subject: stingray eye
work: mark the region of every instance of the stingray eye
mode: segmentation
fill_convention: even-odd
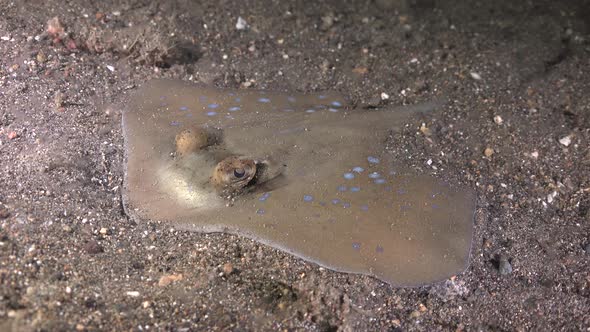
[[[256,171],[256,165],[254,160],[236,156],[230,156],[218,163],[211,178],[212,183],[222,194],[233,193],[238,193],[242,188],[246,187],[253,178]]]
[[[237,178],[241,178],[245,175],[246,171],[242,168],[236,168],[238,169],[234,169],[234,176]]]

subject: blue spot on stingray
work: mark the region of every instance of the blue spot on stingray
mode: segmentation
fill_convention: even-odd
[[[230,96],[234,96],[236,94],[232,92],[228,92],[229,97]]]
[[[177,121],[173,121],[169,124],[172,126],[179,126],[180,124],[181,123]]]
[[[336,107],[340,107],[343,105],[338,101],[334,101],[330,104]]]
[[[239,111],[241,108],[238,106],[234,106],[232,107],[231,107],[227,110],[231,112]]]
[[[401,195],[401,194],[405,194],[406,192],[406,190],[404,189],[399,189],[398,188],[397,193]]]
[[[344,178],[349,180],[354,179],[355,175],[352,173],[345,173],[344,176]]]
[[[378,158],[371,156],[370,155],[367,159],[369,163],[374,164],[375,164],[379,163],[380,160]]]
[[[318,98],[320,99],[324,99],[327,97],[324,95],[319,95]]]
[[[259,199],[259,201],[265,201],[270,197],[270,193],[266,192],[268,193],[264,193]]]
[[[187,117],[191,117],[194,115],[191,113],[187,113],[186,115]]]
[[[361,246],[361,244],[357,242],[353,242],[352,244],[352,248],[355,250],[360,250]]]
[[[261,97],[263,98],[259,98],[258,101],[262,103],[269,103],[270,101],[270,99],[269,98]]]
[[[347,202],[344,202],[343,205],[344,208],[350,208],[351,206],[351,204]]]
[[[309,202],[313,201],[313,197],[310,195],[304,195],[303,199],[305,202]]]
[[[188,107],[184,106],[182,106],[178,109],[181,111],[187,111],[188,109]]]
[[[358,192],[360,191],[360,187],[351,187],[350,190],[352,192]]]
[[[380,178],[380,174],[376,172],[373,172],[369,174],[369,178],[374,179]]]
[[[205,96],[201,96],[200,95],[199,100],[203,102],[207,100],[207,97]]]
[[[368,211],[369,208],[368,205],[361,205],[361,210],[366,211]]]
[[[387,192],[390,192],[394,189],[390,186],[387,186],[383,189]]]
[[[264,209],[258,209],[256,212],[257,214],[262,215],[266,212],[265,211]]]
[[[395,175],[398,173],[394,170],[391,170],[389,173],[389,175]]]
[[[304,112],[309,113],[313,113],[316,111],[313,109],[308,109]]]
[[[291,109],[283,109],[284,112],[292,112],[295,110]]]
[[[214,116],[218,113],[217,112],[211,111],[206,113],[208,117],[209,116]]]
[[[165,95],[161,95],[160,98],[160,100],[165,100],[167,97]]]
[[[242,98],[239,97],[235,98],[236,103],[237,102],[240,102],[242,100],[240,99]]]
[[[434,204],[434,203],[430,206],[434,209],[438,209],[439,207],[439,205],[438,204]]]
[[[341,185],[337,187],[337,190],[341,192],[343,192],[347,190],[347,186],[343,185]]]
[[[288,99],[287,100],[292,103],[294,103],[296,101],[295,97],[290,96],[286,98]]]
[[[352,169],[352,170],[357,173],[360,173],[364,171],[364,168],[360,167],[361,166],[357,166]]]
[[[342,201],[339,199],[332,199],[332,204],[336,205],[340,203]]]
[[[210,105],[209,103],[208,108],[215,109],[219,107],[219,104],[213,103],[211,104]]]
[[[383,253],[384,249],[382,246],[378,245],[377,244],[375,251],[378,253]]]
[[[387,181],[386,180],[382,178],[377,178],[379,179],[375,179],[374,182],[376,184],[383,184]]]
[[[338,110],[333,108],[330,108],[328,109],[329,111],[334,113],[339,112]]]

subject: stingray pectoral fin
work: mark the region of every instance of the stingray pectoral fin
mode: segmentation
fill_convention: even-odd
[[[411,105],[397,106],[392,106],[375,109],[352,110],[349,117],[351,121],[345,126],[357,126],[370,127],[374,130],[379,130],[387,128],[387,127],[394,128],[418,113],[429,113],[444,108],[447,102],[445,98],[439,98],[434,100]]]
[[[401,173],[384,147],[391,129],[401,126],[413,115],[442,107],[440,102],[372,110],[348,110],[343,97],[336,93],[307,94],[250,90],[219,89],[176,81],[161,80],[146,84],[130,97],[123,114],[126,155],[125,202],[132,208],[127,210],[142,217],[169,222],[184,228],[199,231],[227,231],[255,239],[335,270],[372,275],[394,285],[415,286],[440,280],[462,271],[468,260],[472,234],[473,198],[465,189],[446,185],[435,178]],[[269,160],[265,172],[257,173],[243,188],[240,180],[250,173],[237,162],[219,170],[224,183],[238,183],[239,195],[230,195],[233,200],[223,198],[210,182],[213,173],[222,161],[232,156],[245,157],[252,161]],[[219,139],[213,141],[207,136],[207,144],[191,144],[175,156],[177,134],[194,127],[219,129]]]
[[[276,190],[289,184],[288,178],[284,174],[280,174],[272,178],[267,180],[263,182],[254,184],[252,189],[254,193],[271,192]]]

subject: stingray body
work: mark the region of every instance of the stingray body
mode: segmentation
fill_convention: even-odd
[[[243,235],[338,271],[372,275],[395,286],[417,286],[442,280],[463,271],[468,265],[475,200],[471,191],[449,185],[435,178],[403,172],[384,148],[390,130],[398,126],[415,111],[427,111],[435,105],[377,110],[356,110],[348,108],[345,98],[335,93],[311,94],[221,89],[190,84],[179,81],[157,80],[146,84],[132,95],[124,107],[123,120],[127,161],[124,193],[127,212],[139,218],[165,221],[182,228],[204,232],[227,232]],[[263,172],[238,194],[228,197],[220,194],[211,184],[211,177],[216,165],[229,156],[249,157],[264,166]],[[175,154],[175,136],[185,128],[200,128],[214,138],[213,143],[190,153]]]

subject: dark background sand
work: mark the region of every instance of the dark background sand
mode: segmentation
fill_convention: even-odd
[[[357,1],[215,1],[199,4],[195,1],[0,1],[0,331],[121,330],[339,330],[582,331],[590,328],[590,238],[590,3],[586,1]],[[403,131],[394,133],[386,144],[394,155],[420,172],[453,178],[477,190],[476,232],[471,267],[463,274],[436,286],[398,290],[373,278],[332,272],[252,241],[235,236],[186,233],[155,222],[133,222],[124,215],[121,203],[123,148],[119,113],[112,103],[123,102],[128,92],[152,77],[171,77],[229,87],[247,87],[309,91],[335,89],[351,97],[360,107],[379,103],[410,104],[444,96],[451,102],[444,111],[412,118]],[[236,30],[238,15],[247,20],[248,30]],[[380,102],[383,91],[390,98]]]

